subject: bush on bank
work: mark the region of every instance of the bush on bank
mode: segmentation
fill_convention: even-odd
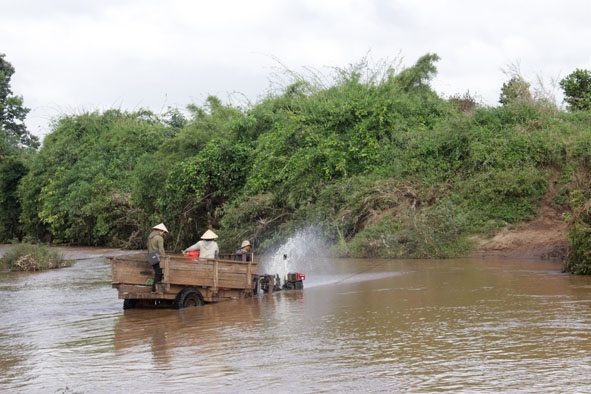
[[[12,271],[38,271],[66,267],[72,265],[71,261],[65,260],[62,253],[58,251],[50,249],[44,246],[29,244],[20,244],[14,246],[0,258],[0,263]]]

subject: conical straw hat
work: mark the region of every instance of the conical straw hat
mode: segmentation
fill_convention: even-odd
[[[213,240],[218,238],[218,237],[213,231],[209,230],[207,230],[201,237],[201,239],[208,240]]]
[[[152,228],[153,229],[157,230],[161,230],[167,233],[168,233],[168,231],[166,227],[163,223],[161,223],[157,225]]]

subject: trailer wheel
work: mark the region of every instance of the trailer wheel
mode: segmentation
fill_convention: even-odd
[[[124,299],[123,305],[123,309],[132,309],[136,307],[137,301],[136,299]]]
[[[177,296],[174,303],[174,308],[177,309],[183,309],[183,308],[200,306],[204,304],[202,296],[199,291],[191,287],[189,287],[182,290]]]

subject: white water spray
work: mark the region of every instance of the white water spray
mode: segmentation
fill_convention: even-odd
[[[262,273],[273,274],[279,274],[283,284],[288,273],[293,272],[300,272],[304,273],[312,271],[315,264],[317,264],[319,259],[326,257],[326,245],[323,238],[318,231],[313,228],[308,228],[299,231],[291,237],[282,245],[278,249],[274,254],[263,257],[260,268]]]

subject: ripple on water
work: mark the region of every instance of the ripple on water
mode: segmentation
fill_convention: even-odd
[[[122,310],[122,302],[109,284],[110,272],[108,263],[97,259],[80,261],[71,268],[36,274],[0,274],[1,315],[0,326],[0,391],[26,393],[49,392],[141,392],[150,393],[199,391],[220,392],[299,392],[304,393],[365,392],[584,392],[590,384],[591,346],[588,334],[591,328],[590,295],[584,279],[555,275],[545,263],[539,273],[529,261],[524,268],[518,262],[490,263],[463,259],[432,262],[388,261],[354,262],[342,259],[331,263],[338,266],[333,276],[327,266],[308,273],[304,291],[286,292],[184,310]]]

